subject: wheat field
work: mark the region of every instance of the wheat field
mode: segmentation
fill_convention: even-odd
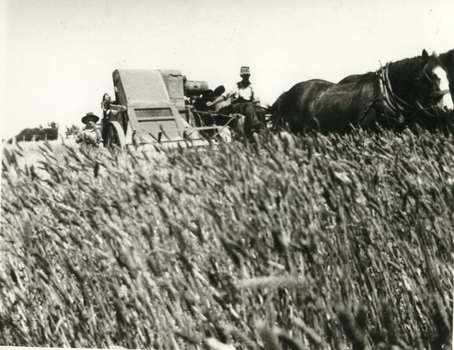
[[[0,259],[0,345],[104,348],[211,349],[449,349],[452,337],[453,283],[454,137],[420,131],[396,134],[386,130],[373,134],[357,131],[346,136],[262,137],[252,144],[238,142],[209,147],[154,151],[138,150],[83,150],[74,145],[40,143],[34,146],[4,146],[2,160]]]

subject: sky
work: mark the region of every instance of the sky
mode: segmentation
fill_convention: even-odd
[[[0,81],[1,129],[2,139],[8,139],[27,127],[38,127],[54,121],[60,124],[61,132],[73,124],[81,126],[81,118],[89,111],[101,116],[100,102],[104,92],[113,95],[112,72],[116,69],[178,69],[189,79],[207,81],[211,89],[223,84],[229,90],[239,79],[240,67],[244,65],[251,68],[251,81],[262,104],[272,104],[280,94],[299,82],[315,78],[336,82],[351,74],[359,74],[377,70],[381,64],[420,55],[422,51],[442,53],[454,48],[454,0],[231,0],[227,1],[199,0],[0,0],[0,30],[1,60]]]

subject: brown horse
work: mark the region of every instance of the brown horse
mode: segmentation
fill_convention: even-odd
[[[270,121],[275,131],[286,124],[292,133],[302,133],[313,130],[323,133],[335,132],[340,133],[346,133],[354,127],[365,129],[375,128],[377,124],[398,129],[411,122],[420,114],[435,115],[443,114],[452,109],[453,105],[449,91],[447,77],[443,64],[435,53],[430,56],[424,49],[421,56],[390,63],[376,71],[358,75],[347,76],[337,84],[322,80],[312,80],[299,83],[295,85],[276,101],[270,109],[272,116]]]

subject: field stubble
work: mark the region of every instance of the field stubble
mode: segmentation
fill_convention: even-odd
[[[347,346],[357,349],[386,347],[442,349],[450,344],[453,296],[454,144],[452,136],[384,132],[372,135],[360,132],[345,136],[316,136],[281,140],[273,138],[253,144],[226,144],[200,151],[185,149],[156,153],[129,151],[88,150],[44,144],[33,150],[10,147],[3,149],[0,251],[0,345],[69,347],[186,348],[234,348],[271,349],[343,348]]]

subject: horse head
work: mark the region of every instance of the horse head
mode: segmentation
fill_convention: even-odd
[[[414,58],[401,60],[387,65],[384,73],[387,79],[389,69],[388,91],[401,113],[406,117],[415,118],[422,116],[434,116],[443,115],[453,110],[453,104],[449,90],[449,83],[446,70],[442,62],[436,53],[429,55],[426,50],[423,50],[422,55]]]
[[[417,79],[419,81],[416,102],[421,109],[425,111],[431,110],[437,115],[441,113],[445,113],[453,110],[453,101],[450,93],[448,76],[446,68],[435,52],[434,52],[429,56],[426,50],[423,50],[422,56],[423,63],[424,65]]]

